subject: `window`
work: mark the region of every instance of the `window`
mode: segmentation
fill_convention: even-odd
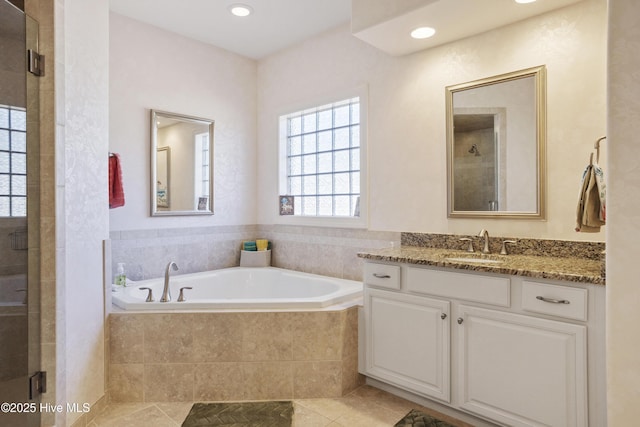
[[[26,139],[26,109],[0,105],[0,217],[19,217],[26,216],[27,200]]]
[[[195,135],[195,174],[195,195],[196,209],[201,210],[205,210],[210,196],[210,156],[209,133],[200,133]]]
[[[361,183],[365,178],[363,165],[365,147],[363,135],[363,107],[362,96],[357,96],[280,116],[280,133],[281,137],[280,152],[281,167],[280,194],[293,196],[294,204],[293,217],[311,217],[359,219],[363,216],[363,196]]]

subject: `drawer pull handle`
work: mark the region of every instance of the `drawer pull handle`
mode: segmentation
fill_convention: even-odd
[[[391,278],[391,276],[386,274],[373,273],[373,276],[377,278],[383,279],[387,279]]]
[[[536,299],[546,302],[550,303],[559,304],[570,304],[570,301],[566,300],[561,300],[543,297],[544,296],[536,296]]]
[[[445,320],[447,316],[447,315],[446,313],[442,313],[440,317],[441,317],[442,320]]]

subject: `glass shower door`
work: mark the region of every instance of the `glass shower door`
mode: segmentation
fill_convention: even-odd
[[[29,265],[37,265],[38,261],[29,249],[28,223],[38,219],[31,212],[35,195],[28,196],[27,191],[39,178],[31,173],[37,165],[37,161],[27,166],[27,150],[30,158],[36,159],[39,150],[38,107],[38,78],[27,74],[27,48],[37,49],[37,23],[26,16],[22,10],[5,0],[0,0],[0,401],[3,405],[0,411],[0,426],[39,426],[39,398],[36,394],[30,399],[29,377],[39,370],[40,363],[39,344],[39,298],[34,297],[39,294],[39,277],[28,275]],[[32,147],[36,148],[35,153],[30,152]]]

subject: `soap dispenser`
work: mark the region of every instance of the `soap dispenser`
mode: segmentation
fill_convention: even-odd
[[[115,284],[119,286],[126,286],[126,284],[125,263],[118,263],[117,266],[117,274],[115,278]]]

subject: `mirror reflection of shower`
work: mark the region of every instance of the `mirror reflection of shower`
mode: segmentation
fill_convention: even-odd
[[[473,144],[471,148],[467,151],[472,154],[473,154],[477,157],[479,157],[481,155],[478,149],[477,144]]]
[[[498,156],[499,148],[496,124],[497,120],[493,110],[489,111],[482,111],[472,110],[467,113],[458,111],[454,114],[453,171],[453,182],[456,189],[453,194],[453,203],[455,211],[490,211],[494,207],[488,202],[500,200],[499,194],[498,169],[499,160]]]

